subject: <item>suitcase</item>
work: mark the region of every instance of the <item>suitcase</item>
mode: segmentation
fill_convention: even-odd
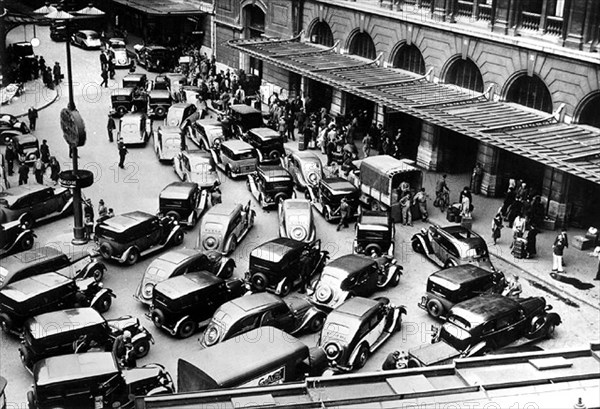
[[[513,245],[511,253],[515,258],[520,259],[526,258],[527,254],[526,252],[527,240],[523,238],[517,238],[513,241]]]
[[[450,206],[447,210],[447,220],[450,222],[456,223],[460,223],[461,221],[460,210],[454,207]]]

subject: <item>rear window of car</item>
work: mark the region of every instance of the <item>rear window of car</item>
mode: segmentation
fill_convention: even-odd
[[[243,160],[256,158],[257,156],[256,152],[253,149],[252,151],[244,152],[245,153],[236,154],[232,155],[232,159],[237,160]]]

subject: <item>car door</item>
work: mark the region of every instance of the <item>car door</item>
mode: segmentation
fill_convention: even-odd
[[[47,207],[53,205],[49,201],[52,195],[45,189],[40,191],[33,193],[29,196],[29,200],[31,201],[29,213],[34,216],[35,220],[41,218],[54,211],[55,210]]]
[[[370,278],[371,272],[371,267],[362,270],[354,274],[354,294],[361,296],[366,296],[370,295],[373,291],[371,288]]]
[[[146,236],[147,240],[147,247],[150,247],[156,244],[158,244],[161,238],[163,228],[158,218],[153,218],[148,224],[147,232]]]
[[[524,312],[520,309],[514,310],[501,316],[496,319],[495,329],[493,333],[488,336],[488,339],[491,340],[495,348],[501,348],[512,343],[521,337],[520,328],[520,324],[525,318]]]

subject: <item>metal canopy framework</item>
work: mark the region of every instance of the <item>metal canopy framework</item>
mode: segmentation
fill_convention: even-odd
[[[300,42],[300,35],[291,39],[253,39],[229,40],[229,46],[266,62],[385,106],[408,114],[435,125],[454,131],[595,183],[600,185],[600,132],[581,126],[559,123],[554,115],[531,110],[516,104],[491,101],[483,94],[449,85],[430,82],[423,76],[399,69],[379,66],[378,59],[370,61],[334,52],[336,47],[326,48],[315,44]]]

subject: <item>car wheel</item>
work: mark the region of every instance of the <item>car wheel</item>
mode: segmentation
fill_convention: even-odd
[[[443,307],[440,301],[438,300],[432,299],[427,302],[427,310],[429,314],[430,315],[435,318],[439,318],[443,311]]]
[[[360,349],[356,358],[354,367],[357,369],[363,368],[369,358],[370,352],[366,345],[362,345]]]
[[[180,218],[179,214],[175,211],[170,211],[165,215],[170,218],[174,221],[178,222],[180,219]]]
[[[109,294],[105,294],[98,302],[96,306],[96,310],[100,313],[106,313],[110,308],[112,304],[112,298]]]
[[[395,272],[393,277],[390,283],[390,286],[393,287],[397,287],[400,281],[400,274],[397,272]]]
[[[88,274],[89,277],[93,277],[95,281],[99,282],[102,280],[104,272],[103,268],[99,267],[101,266],[95,266]]]
[[[231,179],[233,178],[231,170],[232,169],[228,166],[226,169],[226,176]]]
[[[0,314],[0,329],[6,333],[9,333],[13,326],[13,323],[11,319],[8,315],[4,314]]]
[[[279,151],[275,150],[271,150],[273,151],[269,152],[268,157],[273,160],[274,160],[278,159],[281,155]]]
[[[106,260],[110,260],[112,258],[113,250],[112,246],[109,243],[105,242],[101,244],[99,248],[99,252],[102,258]]]
[[[232,253],[236,250],[237,246],[237,237],[232,235],[230,245],[227,247],[229,248],[228,253]]]
[[[288,296],[292,289],[292,287],[289,281],[286,279],[282,286],[281,285],[280,297],[283,297]]]
[[[548,324],[547,325],[546,334],[546,338],[552,338],[554,334],[555,330],[555,325],[554,323],[550,323]]]
[[[417,253],[422,254],[424,253],[424,250],[422,245],[419,239],[415,238],[414,238],[411,243],[413,251]]]
[[[280,204],[281,203],[285,200],[287,199],[287,195],[283,193],[280,193],[275,196],[274,201],[276,204]]]
[[[374,252],[376,255],[377,256],[381,256],[382,252],[381,246],[380,246],[377,244],[372,243],[372,244],[367,245],[365,249],[365,253],[367,256],[371,256]]]
[[[231,278],[233,276],[234,268],[234,263],[232,262],[227,262],[223,270],[222,278],[227,279]]]
[[[144,357],[149,353],[150,347],[150,342],[146,339],[140,339],[133,343],[133,348],[135,353],[136,359],[139,359]]]
[[[19,354],[21,361],[25,367],[30,368],[33,364],[32,360],[31,355],[28,349],[23,346],[22,345],[19,349]]]
[[[320,331],[323,327],[325,320],[325,316],[321,314],[317,314],[316,316],[312,318],[308,325],[308,328],[311,333],[315,333]]]
[[[24,251],[28,250],[32,248],[34,244],[34,239],[33,235],[28,235],[24,237],[21,243],[21,249]]]
[[[126,107],[121,105],[116,108],[116,112],[120,115],[122,116],[123,115],[128,111]]]
[[[153,323],[156,327],[161,328],[164,322],[165,322],[165,318],[164,313],[160,310],[154,309],[151,314],[151,318]]]
[[[126,262],[127,265],[133,265],[138,261],[140,254],[138,249],[136,248],[132,248],[127,257]]]
[[[251,281],[252,287],[257,291],[263,291],[266,289],[267,285],[267,279],[265,275],[261,273],[257,273],[252,276]]]
[[[161,118],[165,115],[166,111],[164,107],[161,106],[157,108],[155,112],[157,117]]]
[[[184,239],[184,235],[183,231],[178,231],[175,236],[173,240],[173,245],[176,246],[182,244]]]
[[[196,330],[196,324],[192,319],[188,318],[181,323],[178,329],[177,334],[179,338],[187,338],[193,335]]]

